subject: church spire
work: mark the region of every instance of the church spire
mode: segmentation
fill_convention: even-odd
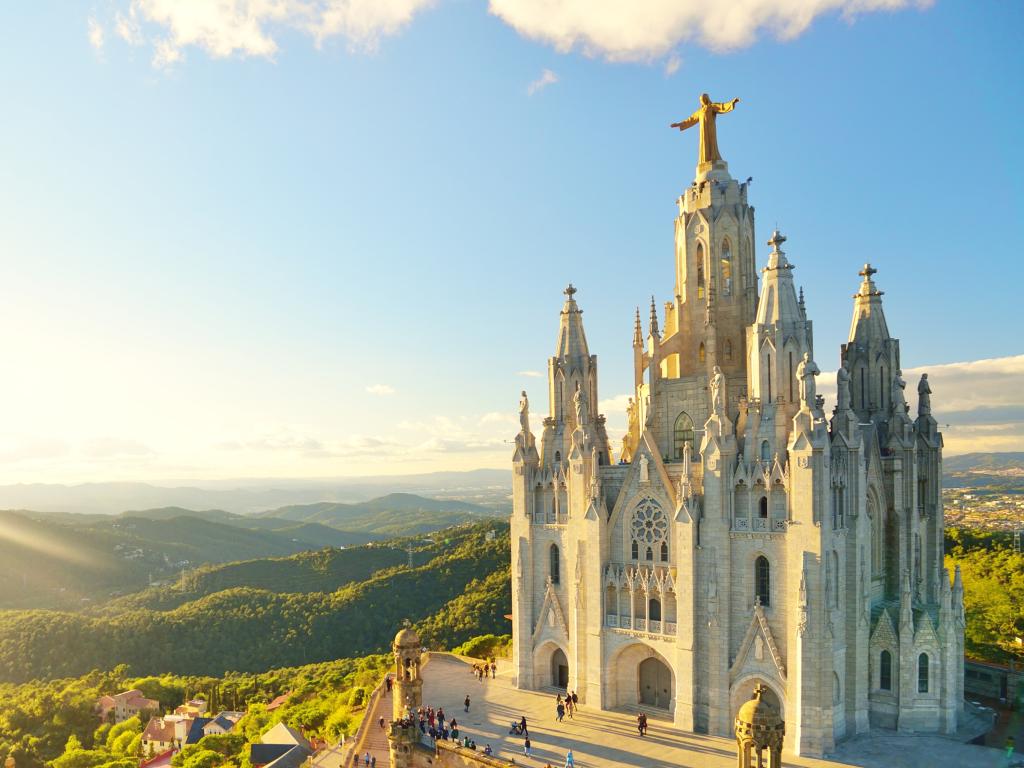
[[[570,283],[564,291],[566,299],[560,314],[560,322],[556,348],[555,357],[563,359],[589,357],[589,353],[582,320],[582,312],[578,307],[574,297],[577,289]]]
[[[656,337],[660,337],[660,331],[658,321],[656,305],[654,295],[651,296],[650,315],[650,334]]]
[[[639,310],[637,306],[636,311],[633,338],[633,347],[642,347],[643,343],[642,328]]]
[[[849,334],[848,342],[861,344],[868,340],[884,340],[890,338],[889,332],[882,308],[882,291],[878,290],[872,278],[878,271],[867,262],[858,274],[863,278],[857,294],[854,295],[855,302],[854,311]]]

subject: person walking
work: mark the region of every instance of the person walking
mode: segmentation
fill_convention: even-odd
[[[560,701],[559,701],[556,708],[556,718],[558,722],[562,722],[565,714],[565,705]]]
[[[372,768],[376,768],[376,758],[375,756],[371,756],[371,760],[370,767]]]
[[[366,751],[364,757],[364,762],[366,766],[369,766],[371,757],[368,751]]]
[[[531,741],[528,734],[524,737],[524,755],[529,756],[527,757],[532,757],[531,746]]]
[[[572,690],[571,697],[574,707],[574,709],[578,710],[578,697],[576,692]]]
[[[567,696],[565,704],[566,712],[571,719],[573,719],[574,706],[571,697]]]
[[[567,752],[565,764],[565,768],[575,768],[574,756],[571,748]]]
[[[379,727],[384,730],[385,724],[385,719],[382,715],[379,719]]]
[[[464,711],[468,713],[470,708],[470,698],[468,694],[467,694],[464,700]]]
[[[523,734],[528,733],[527,722],[525,715],[522,715],[520,722],[520,727]]]

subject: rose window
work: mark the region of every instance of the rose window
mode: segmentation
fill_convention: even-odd
[[[652,500],[648,499],[641,502],[633,514],[631,527],[633,539],[649,546],[662,541],[666,538],[668,530],[668,522],[661,508]]]

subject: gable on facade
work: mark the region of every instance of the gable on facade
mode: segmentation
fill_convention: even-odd
[[[784,683],[786,679],[785,663],[773,636],[762,606],[756,603],[752,618],[735,659],[730,669],[730,680],[734,681],[749,673],[771,674]]]

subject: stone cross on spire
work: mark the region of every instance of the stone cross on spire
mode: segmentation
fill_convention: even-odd
[[[578,291],[574,287],[570,281],[567,287],[564,291],[564,293],[568,298],[569,300],[573,300],[573,296]]]

